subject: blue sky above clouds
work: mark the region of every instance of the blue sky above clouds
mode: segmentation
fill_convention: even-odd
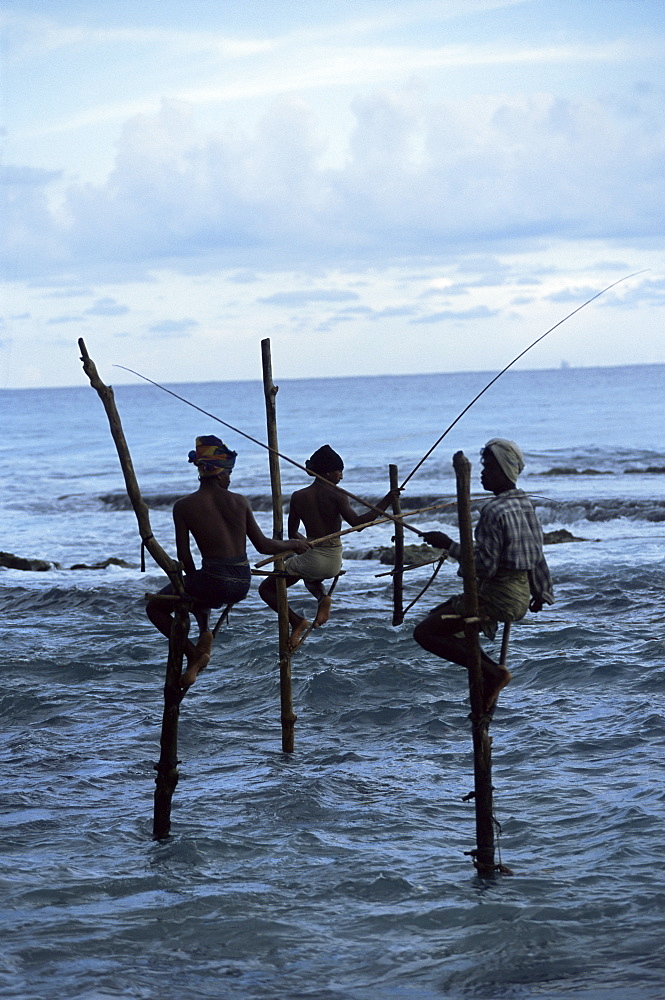
[[[526,357],[525,367],[665,362],[664,178],[665,174],[665,9],[661,0],[247,0],[11,1],[2,12],[3,215],[0,387],[80,384],[77,338],[82,336],[107,381],[128,381],[112,364],[128,365],[162,382],[259,378],[261,338],[270,336],[276,378],[499,368],[575,306],[626,273],[648,269],[582,311]]]

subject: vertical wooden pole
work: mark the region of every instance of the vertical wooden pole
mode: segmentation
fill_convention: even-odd
[[[479,637],[477,584],[473,551],[473,539],[470,503],[470,482],[471,466],[461,450],[454,455],[453,461],[457,482],[457,499],[461,553],[460,561],[463,575],[465,614],[465,637],[467,649],[474,757],[474,796],[476,815],[476,847],[474,864],[480,874],[490,874],[495,871],[493,809],[491,769],[491,741],[489,735],[489,716],[483,712],[483,691]]]
[[[402,624],[404,616],[403,607],[403,577],[404,555],[404,528],[402,523],[395,521],[394,526],[394,560],[393,583],[393,612],[392,625],[397,626]],[[389,468],[390,489],[397,489],[399,485],[398,466],[390,463]],[[401,500],[398,494],[392,501],[392,510],[395,515],[401,514]]]
[[[288,601],[286,583],[284,577],[277,577],[276,586],[278,614],[280,690],[281,721],[282,731],[282,751],[287,752],[294,752],[294,730],[297,717],[294,712],[292,697],[291,662],[291,653],[289,645],[289,634]],[[268,445],[270,449],[269,458],[273,512],[273,538],[283,540],[283,513],[279,459],[275,399],[278,387],[273,384],[270,345],[269,338],[261,341],[264,391],[266,405]],[[284,561],[281,557],[275,560],[275,571],[284,573]]]
[[[179,707],[183,696],[180,685],[185,644],[188,636],[190,621],[189,614],[190,602],[186,600],[176,604],[169,640],[169,647],[164,690],[164,709],[160,744],[161,750],[159,762],[154,766],[157,773],[154,800],[153,829],[153,839],[158,840],[164,839],[169,835],[171,822],[171,807],[172,797],[178,782],[178,737]]]
[[[189,600],[185,598],[181,563],[170,558],[153,535],[147,506],[142,498],[112,389],[101,381],[94,363],[88,353],[85,343],[82,338],[78,341],[84,370],[92,386],[97,392],[104,406],[124,477],[127,492],[136,516],[142,542],[160,567],[167,573],[176,593],[181,598],[175,606],[174,619],[169,640],[169,651],[166,670],[160,761],[154,766],[157,772],[153,816],[153,839],[163,839],[169,835],[171,802],[178,780],[177,753],[179,706],[183,696],[180,689],[183,656],[189,628]]]

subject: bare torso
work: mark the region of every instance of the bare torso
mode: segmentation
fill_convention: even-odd
[[[244,556],[246,549],[246,540],[251,512],[248,501],[242,496],[223,488],[207,487],[177,501],[173,509],[179,558],[183,558],[180,547],[187,531],[192,534],[203,558],[229,559]]]
[[[319,538],[340,531],[342,518],[347,519],[348,510],[353,512],[345,497],[328,489],[317,481],[309,486],[292,494],[290,506],[288,532],[290,537],[296,537],[300,521],[304,526],[307,539]]]

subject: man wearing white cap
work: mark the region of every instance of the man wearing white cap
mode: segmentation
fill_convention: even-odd
[[[543,534],[531,501],[523,490],[516,488],[516,481],[525,464],[521,449],[512,441],[496,438],[487,443],[481,453],[481,484],[496,495],[483,506],[476,528],[474,552],[478,586],[479,607],[484,635],[494,639],[498,622],[520,621],[529,609],[535,612],[554,602],[552,579],[543,552]],[[457,595],[435,608],[414,628],[414,638],[422,647],[436,655],[468,667],[465,642],[460,638],[464,608],[463,595]],[[502,688],[509,683],[511,676],[507,668],[492,660],[481,650],[486,712],[491,711]],[[461,547],[444,533],[434,531],[423,534],[423,541],[435,547],[445,549],[454,559],[459,559]]]

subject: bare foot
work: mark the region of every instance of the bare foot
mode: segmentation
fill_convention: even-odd
[[[499,665],[493,665],[490,671],[483,663],[483,711],[488,714],[492,712],[496,705],[499,694],[510,682],[512,678],[511,673],[506,668]]]
[[[318,603],[318,610],[314,622],[314,627],[316,628],[327,622],[329,618],[332,601],[330,596],[327,595],[322,597]]]
[[[289,647],[291,651],[296,650],[303,640],[304,634],[308,629],[310,624],[307,619],[302,618],[298,624],[292,630],[289,641]]]
[[[188,657],[188,668],[181,677],[181,686],[186,687],[193,685],[196,680],[198,675],[207,665],[210,659],[213,641],[213,635],[210,630],[206,630],[201,635],[196,646],[194,654]]]

